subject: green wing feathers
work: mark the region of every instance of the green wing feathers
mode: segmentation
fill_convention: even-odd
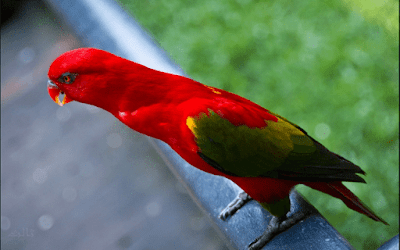
[[[233,176],[250,177],[267,177],[303,181],[335,181],[340,180],[364,182],[356,173],[364,173],[360,168],[341,157],[329,151],[313,139],[303,130],[296,125],[277,115],[277,121],[265,120],[265,126],[252,128],[246,125],[234,125],[227,119],[219,114],[209,110],[209,114],[202,113],[195,117],[188,117],[186,123],[194,135],[199,149],[198,154],[209,164],[220,171]]]

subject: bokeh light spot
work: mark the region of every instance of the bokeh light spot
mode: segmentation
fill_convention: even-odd
[[[40,217],[37,222],[39,229],[46,231],[50,229],[54,224],[54,220],[52,216],[50,215],[45,214]]]
[[[367,115],[372,109],[372,105],[371,101],[367,100],[361,100],[361,101],[357,103],[357,110],[359,115],[362,116],[362,117]]]
[[[331,131],[329,125],[328,125],[324,123],[319,123],[321,124],[317,124],[315,128],[315,134],[318,139],[323,140],[329,137]]]
[[[1,216],[1,230],[5,231],[9,229],[11,226],[11,222],[9,218],[5,216]]]
[[[161,205],[157,202],[153,201],[148,204],[145,209],[146,215],[148,215],[150,217],[154,217],[158,216],[161,212]]]
[[[19,53],[18,56],[19,60],[25,64],[27,64],[33,61],[35,57],[35,52],[32,48],[28,47],[24,47]]]

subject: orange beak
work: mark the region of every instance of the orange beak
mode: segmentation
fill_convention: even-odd
[[[72,99],[68,98],[66,94],[61,90],[58,87],[55,83],[50,80],[48,80],[47,84],[47,88],[50,96],[53,101],[59,105],[62,106],[65,104],[70,102],[73,101]]]

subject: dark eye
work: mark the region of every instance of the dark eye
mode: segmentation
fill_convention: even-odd
[[[75,81],[76,74],[73,74],[68,72],[63,74],[62,74],[60,78],[59,77],[59,81],[64,83],[69,84],[73,83],[74,79]]]
[[[71,80],[71,76],[63,76],[63,79],[65,83],[69,83]]]

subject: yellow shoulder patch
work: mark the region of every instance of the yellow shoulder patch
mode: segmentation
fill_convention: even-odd
[[[197,137],[195,130],[196,126],[195,121],[194,123],[194,118],[189,116],[188,118],[187,116],[186,123],[187,127],[191,130],[193,134]]]

